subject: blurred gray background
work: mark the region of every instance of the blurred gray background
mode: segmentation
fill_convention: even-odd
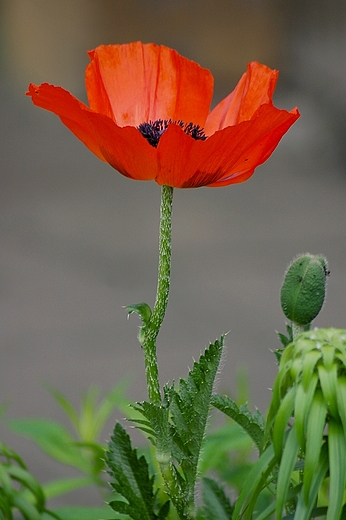
[[[40,83],[44,81],[63,86],[85,101],[84,72],[88,59],[85,51],[103,43],[121,43],[138,40],[168,45],[211,70],[215,78],[215,103],[232,90],[250,60],[258,60],[281,71],[274,104],[289,110],[298,104],[302,117],[284,137],[277,150],[247,183],[220,189],[175,190],[173,229],[172,289],[166,318],[157,343],[162,383],[180,378],[209,342],[228,330],[228,349],[218,391],[234,393],[237,371],[246,367],[251,389],[250,404],[265,413],[277,364],[271,351],[278,346],[275,330],[284,331],[285,321],[279,306],[280,285],[287,263],[299,252],[323,253],[328,257],[331,272],[327,302],[314,325],[345,327],[346,277],[346,168],[346,3],[339,0],[238,0],[1,0],[0,63],[1,67],[0,102],[1,247],[0,252],[1,361],[0,376],[1,402],[9,403],[5,418],[35,416],[63,420],[63,416],[42,384],[48,383],[63,391],[77,406],[81,393],[94,383],[107,391],[126,375],[133,381],[127,395],[136,401],[146,398],[142,353],[136,338],[139,322],[136,316],[127,321],[124,305],[146,300],[152,306],[156,287],[158,222],[160,190],[156,184],[130,181],[92,155],[52,114],[34,107],[24,94],[29,82]],[[62,469],[40,454],[33,444],[14,435],[1,425],[1,436],[22,454],[30,469],[43,481],[63,475]],[[85,500],[85,496],[74,495],[72,502]],[[98,499],[90,493],[90,504]],[[108,439],[111,427],[103,435]]]

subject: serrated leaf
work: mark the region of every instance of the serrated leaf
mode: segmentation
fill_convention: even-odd
[[[123,502],[117,500],[110,503],[110,506],[117,512],[129,515],[132,520],[155,520],[158,518],[154,511],[155,505],[155,496],[153,488],[154,478],[149,475],[148,464],[144,456],[138,457],[137,450],[132,448],[130,438],[120,423],[116,423],[106,456],[106,460],[112,480],[110,485],[126,500]]]
[[[253,416],[245,404],[239,408],[235,402],[227,396],[222,396],[218,394],[214,394],[211,399],[211,404],[239,424],[255,443],[258,449],[261,450],[264,432],[264,420],[262,415],[257,410]]]
[[[277,333],[277,334],[282,345],[285,347],[290,343],[290,339],[282,333],[278,332]]]
[[[174,429],[173,440],[180,450],[184,451],[185,457],[180,462],[186,475],[187,479],[191,478],[194,485],[202,441],[204,437],[206,425],[210,407],[210,403],[216,374],[218,370],[224,343],[224,336],[221,341],[217,341],[209,346],[200,357],[199,361],[195,363],[186,380],[180,380],[179,388],[177,391],[172,388],[166,391],[166,395],[169,401],[169,408]]]
[[[203,478],[203,497],[204,505],[203,509],[204,517],[209,520],[231,520],[233,511],[233,507],[230,502],[229,498],[227,497],[223,488],[214,480],[210,478]]]

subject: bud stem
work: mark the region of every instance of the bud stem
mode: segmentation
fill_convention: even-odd
[[[310,323],[306,325],[301,325],[294,322],[292,322],[292,334],[294,339],[301,333],[310,330]]]

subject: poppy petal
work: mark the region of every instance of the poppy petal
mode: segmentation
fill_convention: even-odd
[[[87,115],[89,110],[87,106],[82,103],[63,88],[54,86],[44,82],[42,85],[38,86],[30,83],[28,92],[26,94],[32,98],[34,105],[43,108],[52,112],[59,116],[62,121],[94,154],[102,160],[106,161],[99,147],[88,121]]]
[[[150,146],[137,129],[132,127],[118,127],[112,119],[92,111],[68,92],[60,87],[44,84],[39,87],[30,84],[28,93],[32,98],[35,105],[51,111],[60,117],[61,121],[98,157],[112,166],[125,176],[139,180],[153,180],[157,172],[156,149]]]
[[[154,180],[158,172],[157,153],[157,149],[151,146],[136,128],[128,126],[123,128],[118,126],[108,117],[89,111],[88,118],[103,155],[108,163],[120,173],[127,177],[137,180]]]
[[[86,85],[90,108],[95,111],[114,118],[115,122],[120,126],[130,125],[135,126],[151,120],[164,119],[181,120],[203,126],[208,115],[213,93],[213,77],[210,72],[196,63],[181,56],[174,50],[164,46],[137,42],[123,45],[102,45],[89,52],[91,62],[87,68],[86,75]]]
[[[270,105],[263,105],[251,121],[244,121],[233,127],[229,127],[215,134],[204,143],[208,146],[203,150],[205,155],[212,155],[212,150],[208,150],[209,146],[214,150],[215,161],[219,153],[219,164],[210,164],[215,170],[220,172],[219,179],[208,183],[208,187],[220,187],[246,181],[253,173],[256,167],[264,163],[276,148],[280,140],[300,115],[297,109],[290,111],[280,110]],[[189,187],[190,182],[195,183],[197,179],[191,179],[184,187]],[[206,165],[208,169],[208,160]]]
[[[251,121],[245,121],[235,126],[229,127],[217,132],[205,141],[196,141],[186,134],[176,125],[171,125],[161,139],[158,147],[159,175],[155,180],[159,183],[181,188],[189,188],[205,186],[218,187],[245,181],[252,175],[256,167],[264,162],[272,153],[282,137],[300,115],[296,109],[290,112],[278,109],[270,105],[263,105]]]
[[[247,72],[243,74],[235,89],[214,108],[208,117],[205,126],[205,131],[207,135],[212,135],[215,131],[220,130],[228,126],[232,126],[243,121],[251,119],[253,115],[261,105],[270,103],[273,95],[278,77],[278,71],[270,69],[270,68],[257,62],[248,63]]]

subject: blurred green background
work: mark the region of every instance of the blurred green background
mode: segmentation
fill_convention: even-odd
[[[238,367],[247,367],[251,392],[251,404],[265,412],[277,366],[271,351],[278,346],[275,330],[284,331],[284,319],[279,306],[280,286],[287,263],[299,252],[323,253],[329,260],[331,273],[326,304],[315,325],[345,327],[346,277],[346,150],[346,3],[339,0],[200,0],[2,0],[0,10],[0,54],[1,238],[0,261],[1,350],[0,375],[1,401],[9,403],[7,417],[40,416],[59,419],[63,416],[41,384],[49,382],[77,404],[80,393],[94,383],[107,390],[125,376],[133,379],[128,395],[137,401],[146,398],[142,354],[136,338],[138,322],[134,316],[128,323],[123,305],[144,301],[152,305],[156,287],[158,218],[160,190],[155,183],[132,182],[96,159],[53,115],[34,107],[24,94],[29,82],[48,82],[63,86],[84,101],[84,72],[88,59],[85,51],[103,43],[122,43],[138,40],[168,45],[211,70],[215,78],[215,103],[232,90],[250,60],[257,60],[281,71],[274,104],[289,110],[298,105],[302,115],[265,165],[261,166],[247,183],[219,189],[176,190],[174,202],[172,288],[166,319],[157,344],[162,383],[180,378],[209,342],[228,330],[228,349],[218,391],[233,392]],[[30,443],[12,435],[2,425],[3,438],[20,451],[30,468],[42,481],[59,475],[60,468],[52,465]],[[91,503],[97,499],[91,494],[87,498]]]

